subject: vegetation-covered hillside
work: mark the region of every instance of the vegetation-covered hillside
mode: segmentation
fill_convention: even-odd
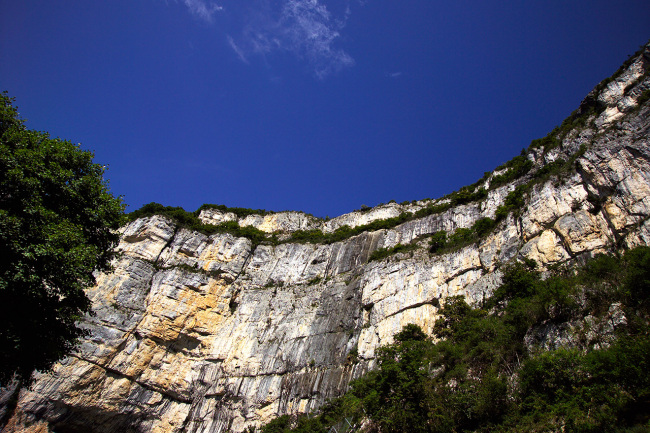
[[[318,414],[279,417],[261,428],[263,433],[348,431],[393,432],[643,432],[650,430],[650,268],[650,247],[639,247],[619,256],[598,256],[577,271],[563,267],[541,274],[532,262],[513,264],[504,269],[502,284],[482,305],[470,307],[461,296],[448,298],[434,327],[434,334],[431,339],[416,325],[408,325],[394,337],[395,343],[378,349],[378,368],[352,383],[348,393],[324,406]]]

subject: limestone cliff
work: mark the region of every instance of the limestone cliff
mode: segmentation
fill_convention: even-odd
[[[372,368],[376,348],[387,343],[406,323],[416,323],[429,332],[446,296],[462,294],[474,302],[484,297],[500,282],[499,264],[526,256],[544,266],[581,260],[593,254],[650,243],[650,149],[647,142],[650,129],[650,44],[613,77],[593,90],[564,125],[525,153],[532,168],[511,182],[495,187],[509,168],[498,170],[480,181],[485,197],[452,207],[448,198],[403,204],[393,203],[324,221],[296,211],[241,217],[226,211],[204,209],[199,218],[206,224],[234,221],[275,235],[281,241],[257,243],[225,233],[207,235],[185,229],[161,215],[141,218],[124,227],[119,249],[122,253],[113,273],[99,276],[97,285],[87,291],[96,312],[82,323],[91,333],[75,353],[57,364],[51,373],[37,375],[33,386],[20,392],[18,405],[3,432],[240,432],[280,414],[309,411],[345,390],[350,380]],[[410,217],[391,228],[364,232],[338,242],[318,244],[291,242],[291,234],[299,230],[320,230],[328,234],[343,226],[358,227],[380,219],[393,218],[409,212]],[[470,244],[432,254],[427,236],[442,230],[451,233],[486,217],[498,220],[495,228]],[[413,243],[414,247],[379,260],[369,260],[374,250]],[[519,185],[524,206],[503,207]]]

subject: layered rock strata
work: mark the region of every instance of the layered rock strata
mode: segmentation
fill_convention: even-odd
[[[331,244],[287,243],[254,245],[249,239],[226,234],[206,235],[188,230],[159,215],[140,219],[124,227],[114,272],[97,276],[97,285],[87,291],[95,312],[82,323],[91,332],[77,352],[60,362],[50,373],[37,375],[31,389],[23,389],[5,432],[241,432],[281,414],[307,412],[345,391],[350,381],[372,368],[376,349],[387,343],[405,324],[416,323],[429,332],[446,297],[461,294],[474,303],[481,300],[499,284],[500,265],[524,256],[544,266],[580,260],[595,254],[650,243],[650,166],[648,93],[650,54],[647,47],[615,79],[592,92],[579,109],[586,112],[595,102],[602,107],[563,137],[560,145],[551,149],[531,148],[526,156],[534,165],[530,173],[509,184],[489,190],[486,199],[454,207],[386,229],[368,232]],[[288,234],[295,231],[318,229],[328,233],[344,225],[355,227],[445,201],[424,201],[402,205],[392,203],[364,212],[355,212],[325,221],[297,212],[247,216],[244,220],[220,210],[203,210],[201,221],[212,224],[234,220],[269,233]],[[493,218],[509,193],[522,183],[530,186],[524,206],[500,221],[492,232],[470,245],[440,254],[429,252],[426,235],[470,227],[481,218]],[[368,261],[374,250],[412,243],[417,247],[381,260]],[[569,171],[540,177],[541,169],[557,160],[573,161]],[[488,187],[496,172],[482,185]]]

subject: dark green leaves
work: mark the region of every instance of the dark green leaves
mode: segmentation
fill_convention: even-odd
[[[394,338],[395,342],[377,350],[378,368],[352,383],[349,392],[326,407],[322,414],[291,428],[287,422],[281,431],[321,432],[327,430],[345,417],[355,420],[365,418],[368,431],[395,432],[526,432],[530,431],[603,432],[646,432],[650,421],[650,327],[647,320],[650,315],[650,248],[642,247],[627,252],[620,257],[601,255],[576,272],[569,269],[555,269],[543,277],[531,260],[504,267],[501,286],[479,307],[469,306],[462,295],[446,298],[433,327],[433,336],[442,339],[433,343],[417,325],[407,324]],[[618,339],[603,347],[581,346],[581,335],[573,335],[571,342],[577,348],[563,348],[542,352],[524,341],[531,330],[545,329],[550,324],[579,323],[588,316],[590,321],[606,319],[611,305],[621,305],[628,323],[617,330]]]
[[[45,133],[27,130],[5,93],[0,98],[0,247],[4,258],[0,263],[0,383],[4,384],[15,371],[28,377],[33,369],[45,369],[71,349],[83,333],[74,323],[89,310],[90,304],[83,290],[94,283],[93,270],[108,270],[119,237],[116,231],[124,221],[122,200],[111,195],[103,177],[104,167],[92,162],[94,155],[67,141],[51,138]]]

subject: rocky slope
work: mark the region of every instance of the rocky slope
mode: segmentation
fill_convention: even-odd
[[[416,323],[429,332],[446,296],[462,294],[472,301],[483,299],[500,282],[499,264],[525,256],[544,266],[583,259],[600,252],[650,243],[650,149],[647,142],[650,129],[650,44],[614,76],[591,92],[574,115],[546,141],[530,147],[525,157],[532,162],[532,169],[512,182],[490,189],[507,167],[481,180],[487,197],[407,220],[391,228],[364,232],[339,242],[320,244],[290,242],[291,232],[319,229],[328,234],[345,225],[353,227],[446,203],[451,199],[427,200],[402,205],[393,203],[324,221],[296,211],[238,218],[234,213],[205,208],[199,218],[210,225],[232,220],[275,235],[286,242],[254,242],[225,233],[207,235],[191,231],[162,216],[143,217],[124,227],[119,248],[122,253],[112,274],[98,276],[98,284],[87,291],[96,312],[82,323],[91,332],[77,352],[56,365],[52,372],[37,376],[33,386],[20,392],[18,404],[3,432],[239,432],[284,413],[304,412],[343,392],[350,380],[372,368],[376,348],[387,343],[406,323]],[[442,230],[451,233],[460,228],[471,228],[480,218],[495,218],[511,192],[522,184],[524,206],[513,209],[488,234],[467,245],[434,253],[429,252],[427,236]],[[409,251],[370,261],[371,252],[401,244],[415,244]]]

